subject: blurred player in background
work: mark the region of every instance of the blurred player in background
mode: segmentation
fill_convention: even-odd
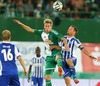
[[[24,74],[26,75],[27,74],[25,65],[21,55],[18,48],[13,44],[10,43],[11,37],[11,32],[9,30],[6,30],[2,31],[2,38],[3,42],[1,43],[0,44],[0,86],[20,86],[20,84],[18,74],[18,70],[16,64],[16,59],[18,59],[24,70]]]
[[[60,34],[54,30],[52,29],[53,23],[51,19],[45,19],[44,22],[44,28],[43,30],[33,29],[30,27],[24,24],[17,20],[14,20],[14,22],[15,22],[23,27],[26,31],[38,34],[39,36],[40,34],[40,38],[41,36],[43,41],[44,41],[46,49],[47,56],[46,59],[45,76],[46,82],[46,86],[52,86],[51,80],[53,72],[54,72],[56,65],[58,66],[58,75],[61,76],[62,76],[62,71],[63,73],[62,66],[62,58],[61,51],[58,46],[58,41],[61,40],[63,41],[65,49],[66,49],[67,52],[69,48],[68,47],[66,39]],[[51,54],[50,52],[51,49]]]
[[[82,49],[82,52],[88,56],[90,58],[94,60],[96,60],[96,58],[91,55],[90,54],[82,45],[80,41],[79,40],[75,38],[75,34],[76,35],[78,31],[76,27],[72,25],[71,25],[68,30],[67,33],[67,35],[63,37],[66,38],[67,43],[68,41],[69,50],[67,53],[66,50],[64,48],[64,43],[63,42],[61,43],[62,51],[63,59],[63,63],[64,77],[66,85],[67,86],[71,86],[71,78],[69,77],[73,76],[74,81],[76,84],[79,83],[79,82],[76,77],[75,65],[76,65],[77,60],[75,56],[73,54],[74,52],[78,47],[81,51]]]
[[[42,57],[40,53],[41,53],[40,47],[37,47],[35,51],[36,55],[32,57],[34,58],[31,59],[30,67],[29,65],[28,78],[28,83],[30,80],[30,75],[32,67],[33,65],[33,71],[31,81],[31,86],[43,86],[44,70],[45,58],[43,56]]]

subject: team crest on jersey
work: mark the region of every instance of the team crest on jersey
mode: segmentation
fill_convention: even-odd
[[[46,36],[43,37],[46,38]]]

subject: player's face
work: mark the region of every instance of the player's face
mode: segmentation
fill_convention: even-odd
[[[36,49],[36,54],[40,54],[40,49]]]
[[[67,35],[72,36],[75,34],[74,28],[71,26],[70,26],[67,32]]]
[[[46,33],[49,33],[52,29],[52,24],[50,23],[45,23],[44,25],[44,29]]]

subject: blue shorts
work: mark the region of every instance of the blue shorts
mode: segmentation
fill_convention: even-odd
[[[62,67],[64,72],[63,76],[64,78],[68,76],[71,77],[72,73],[71,75],[70,69],[65,60],[63,60],[63,62]],[[75,66],[77,62],[77,58],[73,57],[72,58],[74,65]]]
[[[43,78],[40,78],[32,76],[32,81],[31,85],[33,86],[37,86],[38,83],[38,86],[43,86]]]
[[[17,74],[15,75],[4,75],[0,76],[0,86],[20,86],[20,84],[19,79]]]

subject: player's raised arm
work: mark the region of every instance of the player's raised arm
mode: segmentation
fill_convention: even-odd
[[[90,54],[84,47],[82,50],[82,52],[92,59],[95,60],[97,60],[97,58],[91,55]]]
[[[14,19],[13,21],[23,27],[26,31],[31,32],[33,33],[34,31],[34,29],[24,24],[18,20]]]
[[[61,39],[63,41],[65,49],[67,50],[65,51],[69,51],[69,48],[66,40],[63,36]]]

